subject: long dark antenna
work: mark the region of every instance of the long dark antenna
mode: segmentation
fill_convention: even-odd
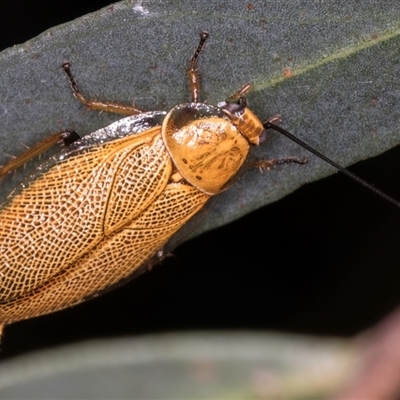
[[[331,165],[344,174],[373,192],[377,195],[386,200],[395,206],[400,208],[400,203],[388,195],[384,193],[348,170],[330,159],[319,152],[313,148],[284,129],[267,121],[263,124],[265,129],[271,129],[277,131],[298,144]]]

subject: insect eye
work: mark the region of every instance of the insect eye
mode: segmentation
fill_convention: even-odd
[[[247,104],[246,100],[244,98],[240,98],[235,102],[229,103],[229,102],[225,104],[222,108],[230,114],[235,115],[239,115],[243,114]]]

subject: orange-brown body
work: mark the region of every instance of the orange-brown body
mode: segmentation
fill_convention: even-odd
[[[196,59],[208,35],[204,32],[191,64],[190,79],[193,102],[176,106],[167,114],[163,112],[144,113],[122,119],[70,145],[61,153],[39,167],[35,175],[14,191],[0,208],[0,325],[55,311],[81,302],[102,292],[157,262],[162,255],[164,247],[175,233],[204,206],[210,196],[215,195],[227,188],[247,157],[251,144],[259,145],[259,139],[264,130],[261,122],[246,106],[243,96],[251,87],[247,84],[235,95],[234,102],[224,102],[221,108],[197,102],[198,86]],[[63,67],[69,78],[75,97],[89,108],[135,114],[139,113],[138,108],[105,102],[87,100],[80,92],[71,72],[69,63],[64,63]],[[20,156],[6,172],[38,152],[39,147]],[[41,148],[49,147],[46,140]]]
[[[0,215],[0,322],[4,324],[58,310],[82,301],[128,277],[151,260],[186,222],[203,207],[209,197],[225,189],[246,159],[250,146],[245,136],[219,108],[199,103],[190,103],[174,108],[165,118],[162,124],[137,133],[129,128],[129,135],[101,143],[99,138],[104,138],[104,129],[99,131],[69,147],[52,161],[50,166],[42,167],[36,178],[12,196],[2,208]],[[111,131],[148,117],[148,113],[118,121],[105,129]],[[187,123],[180,122],[187,111],[195,109],[202,114]]]

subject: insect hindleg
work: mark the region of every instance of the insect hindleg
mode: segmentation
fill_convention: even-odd
[[[10,172],[14,170],[23,165],[35,157],[38,156],[44,152],[49,149],[54,145],[62,140],[66,146],[71,144],[81,137],[74,131],[70,131],[68,130],[55,133],[30,148],[19,156],[13,159],[4,166],[0,167],[0,178],[4,177]]]
[[[65,62],[61,65],[67,75],[74,95],[79,101],[89,108],[95,110],[99,110],[121,114],[128,115],[133,115],[143,113],[144,111],[132,105],[128,105],[110,102],[106,102],[86,99],[81,93],[76,82],[74,77],[71,71],[71,66],[70,62]]]

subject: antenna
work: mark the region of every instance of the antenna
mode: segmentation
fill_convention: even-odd
[[[282,134],[293,141],[312,153],[331,165],[341,172],[361,185],[365,187],[398,208],[400,208],[400,203],[388,195],[376,188],[372,185],[330,159],[319,152],[307,144],[284,129],[270,122],[267,121],[262,124],[266,130],[271,129],[278,132]]]

